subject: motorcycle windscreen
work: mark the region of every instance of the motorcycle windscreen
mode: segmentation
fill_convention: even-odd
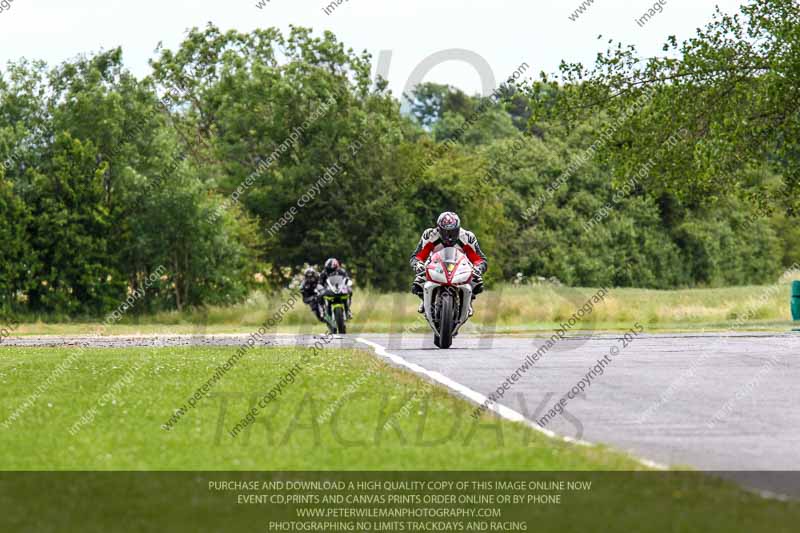
[[[330,283],[331,287],[340,291],[344,288],[345,284],[345,278],[340,275],[332,275],[327,278],[328,283]]]
[[[453,264],[457,263],[460,257],[461,252],[457,248],[453,247],[449,247],[443,249],[440,253],[443,261],[446,265]]]

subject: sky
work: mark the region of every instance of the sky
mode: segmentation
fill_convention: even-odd
[[[0,65],[24,57],[56,64],[82,53],[122,47],[126,64],[136,75],[146,75],[157,44],[176,49],[187,29],[212,22],[221,28],[243,31],[273,26],[286,30],[291,25],[312,27],[315,31],[332,30],[347,47],[372,53],[376,72],[379,53],[391,58],[381,69],[395,95],[399,95],[420,76],[410,77],[427,59],[434,67],[421,75],[422,80],[451,84],[471,94],[485,91],[493,78],[495,86],[513,73],[522,62],[531,66],[527,74],[536,75],[541,71],[554,72],[562,59],[590,63],[607,41],[598,40],[598,35],[636,45],[644,55],[657,55],[669,34],[686,39],[710,19],[717,4],[724,11],[735,12],[743,2],[731,0],[662,0],[655,15],[641,25],[638,20],[659,1],[643,0],[361,0],[344,0],[326,13],[323,8],[338,0],[135,0],[0,0]],[[575,14],[582,3],[590,3],[582,13]]]

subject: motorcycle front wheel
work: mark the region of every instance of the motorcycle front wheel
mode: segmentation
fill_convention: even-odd
[[[346,329],[344,311],[342,307],[339,306],[334,309],[335,320],[339,334],[346,334]]]
[[[443,291],[440,295],[439,333],[437,346],[443,349],[448,349],[452,343],[452,334],[454,325],[453,310],[453,302],[451,294]]]

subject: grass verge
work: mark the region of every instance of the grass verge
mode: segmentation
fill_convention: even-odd
[[[732,328],[738,331],[787,331],[792,329],[790,309],[790,284],[785,281],[771,286],[735,287],[714,289],[656,290],[622,288],[610,289],[607,296],[580,324],[578,329],[605,331],[627,330],[635,320],[645,325],[649,331],[724,331]],[[551,331],[570,318],[599,289],[559,287],[550,285],[521,286],[502,285],[478,297],[475,307],[475,318],[467,327],[473,331],[522,332]],[[246,333],[262,323],[289,298],[289,292],[271,295],[253,294],[245,303],[227,307],[213,307],[135,317],[130,316],[102,330],[102,334],[185,334]],[[419,299],[407,293],[381,293],[368,290],[357,290],[354,299],[355,320],[350,324],[353,332],[387,332],[428,333],[428,326],[416,311]],[[29,320],[13,333],[21,335],[54,335],[89,334],[96,331],[102,321],[55,323]],[[290,333],[324,331],[305,305],[298,304],[281,322],[279,331]]]
[[[161,425],[234,353],[235,349],[163,348],[141,351],[126,349],[84,350],[69,370],[54,379],[38,399],[6,427],[4,423],[75,349],[5,349],[0,352],[0,470],[197,470],[458,469],[610,470],[642,468],[626,456],[600,447],[587,448],[554,441],[524,426],[488,417],[475,421],[469,416],[474,406],[410,374],[391,368],[362,351],[327,350],[304,366],[291,383],[286,381],[278,398],[261,411],[255,423],[234,438],[229,433],[255,403],[271,390],[309,350],[303,349],[253,349],[168,432]],[[81,418],[92,418],[73,436],[69,432]],[[397,428],[385,423],[393,412]]]
[[[156,522],[172,531],[226,530],[249,531],[266,516],[293,518],[292,506],[240,506],[235,495],[216,494],[205,487],[216,471],[224,481],[249,471],[286,470],[327,471],[484,471],[489,479],[508,480],[529,471],[544,471],[540,479],[591,479],[595,485],[591,492],[569,493],[563,505],[529,505],[510,511],[504,518],[531,521],[549,530],[568,531],[606,530],[671,531],[791,531],[800,516],[800,504],[766,500],[724,481],[689,472],[659,473],[646,471],[630,457],[601,446],[585,447],[550,439],[522,425],[485,416],[474,422],[469,416],[474,406],[408,373],[389,366],[363,351],[327,350],[314,357],[308,349],[253,349],[169,431],[161,428],[167,418],[234,353],[234,349],[162,348],[143,351],[128,349],[94,349],[90,350],[5,348],[0,350],[0,468],[21,473],[4,475],[7,491],[0,486],[0,498],[12,511],[2,519],[14,530],[44,531],[57,522],[66,531],[147,530]],[[280,382],[284,386],[249,428],[233,439],[228,430]],[[86,470],[99,472],[61,477],[39,474],[23,477],[21,472],[35,470]],[[107,473],[113,470],[146,471],[211,471],[206,475]],[[37,390],[42,394],[8,425],[2,423]],[[52,378],[60,363],[80,352],[70,368]],[[76,422],[92,411],[92,420],[72,435]],[[380,477],[380,473],[353,473],[354,479]],[[303,367],[288,381],[287,372],[300,362]],[[286,479],[287,473],[263,473],[267,478]],[[319,473],[317,479],[349,475]],[[132,519],[120,530],[119,516]],[[31,518],[32,501],[42,509]],[[398,472],[386,476],[403,478]]]

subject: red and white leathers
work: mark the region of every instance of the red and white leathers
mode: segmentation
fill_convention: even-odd
[[[438,228],[434,227],[424,231],[416,249],[410,257],[410,265],[418,275],[411,289],[413,293],[420,295],[424,278],[421,274],[423,264],[427,261],[431,254],[444,248],[445,246],[440,236]],[[462,228],[457,241],[454,245],[462,250],[473,265],[476,272],[476,282],[482,286],[480,277],[488,268],[487,258],[481,250],[476,237],[473,233]]]
[[[460,248],[466,255],[477,271],[481,274],[485,273],[488,268],[487,258],[481,250],[476,237],[473,233],[462,228],[460,231],[458,241],[455,246]],[[425,230],[422,235],[417,247],[410,259],[411,266],[416,270],[419,263],[423,263],[427,261],[431,254],[444,248],[438,229],[434,227]]]

